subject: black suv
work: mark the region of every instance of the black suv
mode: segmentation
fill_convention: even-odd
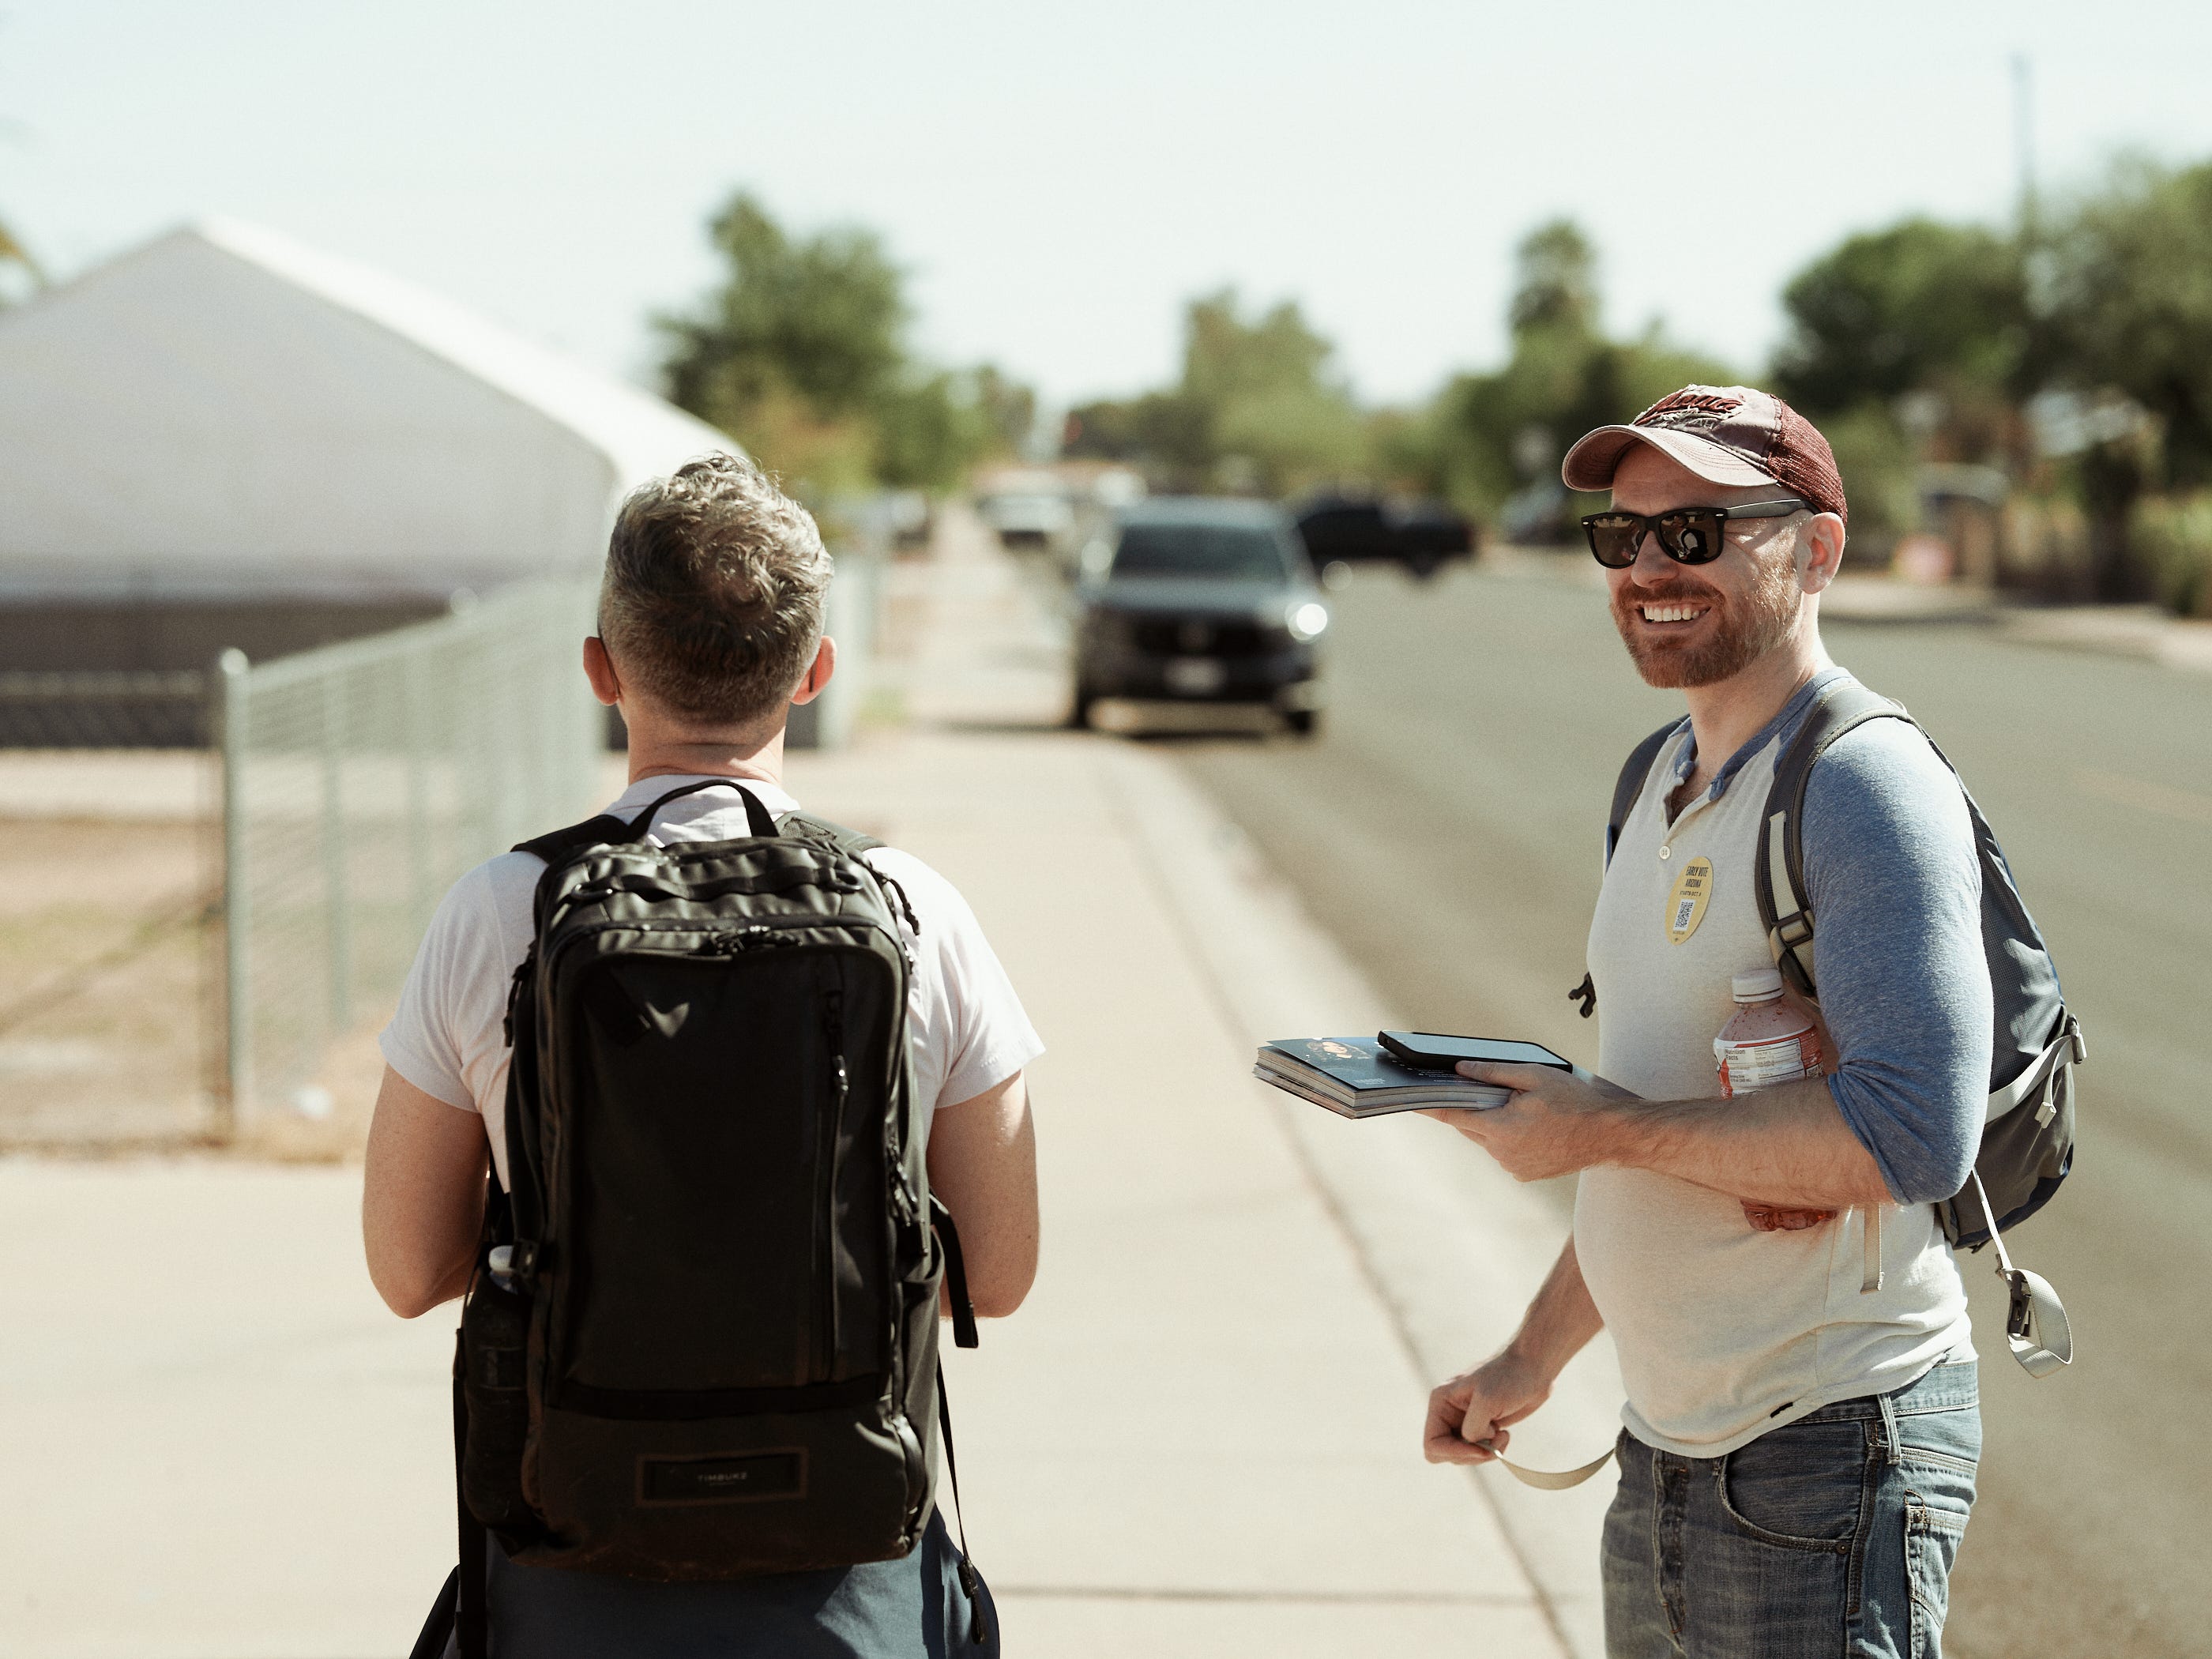
[[[1316,644],[1329,619],[1305,551],[1288,516],[1273,504],[1245,500],[1168,497],[1127,506],[1079,556],[1073,719],[1087,726],[1093,703],[1101,697],[1271,704],[1302,735],[1316,730],[1320,704]]]
[[[1334,562],[1399,561],[1416,577],[1425,580],[1436,574],[1449,560],[1472,556],[1475,546],[1471,521],[1444,503],[1431,501],[1387,501],[1364,497],[1325,495],[1307,501],[1297,509],[1297,526],[1316,566],[1325,567]]]

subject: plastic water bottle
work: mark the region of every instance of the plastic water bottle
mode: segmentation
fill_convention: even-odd
[[[1820,1074],[1821,1068],[1820,1039],[1814,1020],[1783,998],[1783,981],[1778,970],[1768,968],[1732,976],[1732,990],[1737,1008],[1713,1042],[1723,1095],[1731,1097]]]

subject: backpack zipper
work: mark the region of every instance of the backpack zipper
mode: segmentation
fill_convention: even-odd
[[[816,1381],[830,1381],[836,1348],[836,1297],[835,1202],[836,1186],[836,1158],[849,1088],[849,1079],[845,1051],[842,988],[832,988],[823,994],[823,1020],[831,1066],[831,1105],[817,1125],[815,1276],[818,1303],[815,1329],[813,1370]]]
[[[648,917],[627,920],[596,921],[562,929],[561,951],[547,960],[541,978],[550,981],[556,970],[560,956],[575,942],[611,930],[649,933],[689,932],[710,936],[726,936],[731,930],[717,927],[712,919]],[[787,929],[823,928],[882,934],[904,956],[903,944],[892,931],[866,917],[810,914],[746,924],[741,932],[774,933]],[[706,953],[724,953],[727,947],[711,945],[702,947]]]

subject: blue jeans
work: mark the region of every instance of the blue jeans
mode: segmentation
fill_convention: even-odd
[[[1944,1364],[1893,1394],[1838,1401],[1720,1458],[1686,1458],[1651,1449],[1624,1431],[1619,1442],[1620,1488],[1605,1522],[1602,1551],[1607,1643],[1609,1659],[1939,1659],[1948,1577],[1973,1502],[1981,1435],[1974,1364]]]

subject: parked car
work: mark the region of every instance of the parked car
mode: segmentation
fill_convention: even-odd
[[[1471,556],[1474,548],[1474,527],[1464,516],[1444,503],[1429,501],[1403,502],[1332,494],[1310,498],[1297,510],[1297,529],[1316,566],[1323,568],[1336,562],[1397,561],[1422,580],[1434,575],[1450,559]]]
[[[979,514],[1005,546],[1048,549],[1063,541],[1076,523],[1076,508],[1061,481],[1050,473],[1028,472],[1001,475],[977,504]]]
[[[1288,515],[1270,503],[1243,500],[1164,497],[1126,506],[1082,551],[1074,594],[1077,609],[1073,721],[1087,726],[1096,701],[1106,697],[1212,702],[1263,702],[1279,709],[1293,732],[1310,735],[1317,729],[1321,704],[1317,643],[1330,619],[1310,563]]]

